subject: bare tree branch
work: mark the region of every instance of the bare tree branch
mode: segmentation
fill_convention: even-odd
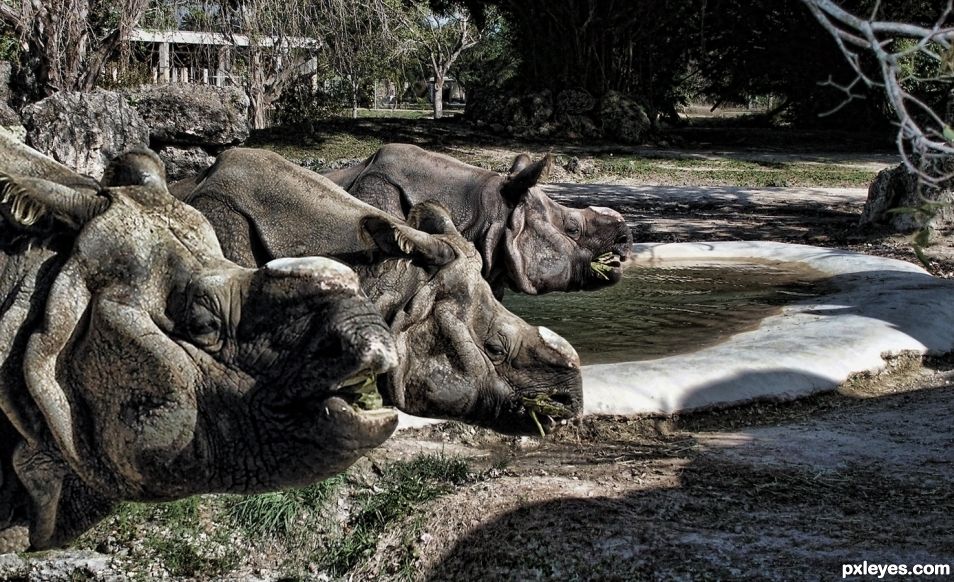
[[[861,83],[869,87],[882,87],[898,122],[897,144],[905,166],[925,183],[932,185],[951,179],[954,175],[940,170],[942,166],[932,162],[941,157],[954,156],[954,130],[950,127],[952,119],[946,119],[905,88],[905,83],[913,78],[903,72],[903,63],[921,55],[938,64],[936,74],[928,77],[918,76],[918,80],[942,83],[954,82],[954,28],[947,26],[954,2],[949,0],[932,27],[914,24],[876,20],[879,4],[875,6],[867,20],[849,13],[830,0],[802,0],[823,27],[829,32],[857,76],[849,85],[837,85],[830,78],[827,83],[845,92],[847,98],[840,107],[861,96],[853,90]],[[865,69],[865,58],[874,58],[875,71],[869,72]],[[904,44],[901,39],[914,44]]]

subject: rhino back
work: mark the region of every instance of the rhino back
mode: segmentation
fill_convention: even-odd
[[[225,241],[237,240],[253,252],[243,257],[245,261],[259,264],[272,258],[320,255],[337,258],[349,264],[360,264],[375,247],[360,229],[361,218],[371,215],[388,218],[384,212],[356,199],[326,178],[265,150],[237,148],[222,153],[200,184],[185,198],[186,202],[202,211],[213,225],[220,240]],[[235,261],[238,249],[225,250]]]
[[[405,216],[410,207],[429,200],[439,201],[450,210],[454,223],[468,240],[475,240],[475,235],[496,221],[503,220],[506,215],[506,206],[499,193],[502,178],[497,173],[468,165],[447,155],[431,152],[409,144],[389,144],[382,147],[369,161],[359,176],[347,187],[352,195],[364,201],[395,213],[399,212]]]

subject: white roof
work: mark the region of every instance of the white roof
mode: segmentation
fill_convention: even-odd
[[[284,37],[280,38],[272,37],[251,38],[247,35],[228,35],[211,32],[149,30],[136,28],[132,30],[126,39],[131,41],[203,45],[226,46],[248,46],[252,45],[268,47],[279,45],[291,48],[318,48],[322,45],[319,39],[303,37]]]

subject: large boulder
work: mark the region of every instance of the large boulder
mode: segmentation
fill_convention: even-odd
[[[26,143],[80,173],[89,175],[97,179],[101,178],[109,161],[122,152],[148,144],[149,132],[145,121],[120,93],[97,90],[92,92],[60,92],[24,108],[22,112],[23,121],[27,131]]]
[[[146,85],[123,91],[127,98],[148,124],[153,147],[172,144],[192,146],[202,146],[209,150],[243,143],[249,136],[248,109],[248,98],[239,89],[189,84],[164,84],[160,85]]]
[[[899,232],[910,232],[926,227],[936,230],[946,230],[954,227],[954,181],[947,181],[935,186],[926,185],[902,163],[896,167],[882,170],[869,187],[868,196],[860,221],[860,225],[886,225]],[[939,165],[931,170],[932,174],[949,174],[954,171],[954,159],[935,162]],[[926,204],[928,201],[940,204]]]
[[[608,91],[602,98],[600,102],[600,118],[602,122],[604,137],[614,139],[626,143],[639,143],[651,128],[651,122],[643,107],[638,103],[624,94],[617,91]]]
[[[214,163],[216,158],[199,146],[182,147],[172,146],[163,146],[156,150],[165,165],[167,180],[172,181],[195,175],[203,171]]]
[[[530,93],[509,91],[504,88],[470,92],[465,115],[479,126],[486,126],[492,131],[529,139],[544,139],[560,136],[570,139],[603,139],[617,142],[636,143],[644,141],[652,127],[652,123],[643,106],[633,99],[618,91],[610,91],[598,99],[584,89],[571,89],[561,91],[555,95],[549,89]]]

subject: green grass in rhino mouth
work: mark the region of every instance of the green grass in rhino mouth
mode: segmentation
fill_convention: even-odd
[[[545,394],[538,394],[532,397],[523,397],[522,401],[539,432],[541,437],[546,437],[546,432],[538,417],[538,413],[547,416],[552,420],[555,418],[566,418],[572,415],[567,407],[560,403],[555,401],[549,396]]]
[[[612,264],[618,262],[617,256],[613,252],[608,252],[597,257],[596,261],[591,261],[590,266],[591,268],[597,276],[605,280],[609,280],[609,273],[612,273],[614,269],[617,265]]]
[[[357,410],[374,410],[383,408],[383,400],[377,388],[377,378],[373,372],[365,370],[343,382],[335,395],[343,399]]]

